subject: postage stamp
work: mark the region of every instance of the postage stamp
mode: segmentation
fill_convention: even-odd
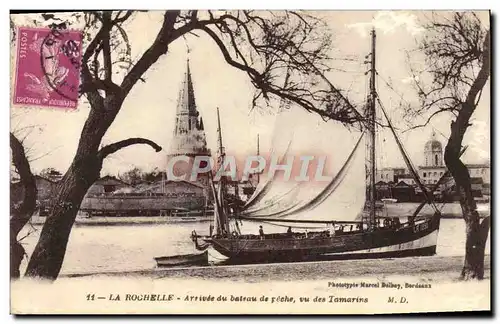
[[[37,106],[70,109],[77,109],[78,93],[80,82],[80,73],[82,45],[82,32],[75,30],[68,30],[53,28],[39,28],[19,27],[18,32],[16,59],[14,93],[14,105]]]

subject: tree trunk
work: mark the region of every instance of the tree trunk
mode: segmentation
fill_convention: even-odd
[[[484,279],[484,267],[485,245],[488,237],[490,222],[490,215],[480,223],[466,221],[466,251],[464,265],[460,278],[464,280],[477,279]]]
[[[82,201],[90,186],[99,178],[103,161],[108,155],[128,146],[138,144],[145,144],[149,145],[159,152],[162,148],[148,139],[138,138],[131,138],[107,145],[98,150],[103,135],[111,124],[119,109],[121,102],[113,102],[111,98],[109,103],[104,107],[96,108],[97,104],[94,105],[83,128],[78,148],[72,164],[60,182],[57,189],[58,194],[51,207],[51,211],[44,224],[39,240],[29,261],[25,276],[55,280],[59,274],[63,262],[70,233]]]
[[[455,182],[457,192],[458,191],[463,215],[466,225],[466,245],[464,266],[461,275],[461,279],[467,280],[472,279],[484,279],[484,252],[490,225],[490,215],[481,223],[475,200],[472,194],[470,176],[467,168],[460,159],[460,153],[464,136],[470,124],[470,120],[477,106],[478,98],[488,79],[490,74],[490,32],[488,30],[485,36],[482,55],[481,59],[482,65],[468,92],[465,100],[460,107],[456,120],[451,122],[451,131],[449,139],[445,149],[444,157],[446,165]]]
[[[20,181],[23,187],[23,198],[20,206],[15,206],[11,201],[10,235],[10,273],[11,279],[16,279],[20,277],[20,265],[25,254],[23,246],[18,242],[17,237],[20,232],[30,219],[36,208],[37,188],[35,178],[31,171],[30,165],[25,153],[23,145],[12,132],[10,135],[10,144],[12,156],[12,162],[17,170],[20,177]]]
[[[25,251],[22,245],[17,241],[16,236],[14,236],[12,232],[11,234],[10,243],[10,278],[13,279],[18,279],[20,276],[20,266],[23,258],[25,254]]]
[[[97,156],[97,154],[92,154],[82,157],[77,154],[74,161],[68,170],[58,186],[58,195],[54,203],[42,229],[39,240],[29,261],[25,276],[55,280],[59,274],[63,261],[70,233],[81,203],[88,189],[98,178],[101,170],[102,162]]]
[[[456,122],[452,122],[452,131],[449,140],[445,149],[444,159],[447,167],[455,181],[455,187],[459,194],[459,199],[466,226],[466,241],[464,266],[460,278],[464,280],[477,279],[484,279],[484,253],[490,225],[490,216],[486,218],[481,222],[475,201],[472,192],[470,176],[467,168],[460,159],[460,153],[462,139],[465,132],[464,129],[460,129],[459,125],[465,125],[465,129],[469,126],[463,123],[459,124],[460,120],[460,114]]]
[[[101,140],[117,115],[125,98],[134,85],[159,57],[167,53],[169,44],[183,34],[173,27],[181,11],[166,11],[162,27],[153,43],[124,78],[121,87],[112,82],[111,73],[109,44],[106,38],[110,37],[111,26],[108,12],[105,16],[105,22],[98,34],[87,47],[82,59],[82,87],[91,107],[90,113],[83,127],[75,156],[71,165],[58,186],[58,194],[42,229],[39,240],[29,261],[25,276],[36,277],[55,280],[59,274],[63,261],[70,233],[82,201],[88,189],[99,177],[103,159],[108,155],[126,146],[136,144],[148,144],[160,152],[161,147],[151,141],[139,138],[133,138],[108,145],[100,150]],[[87,64],[98,46],[103,46],[104,66],[106,73],[104,81],[91,74]],[[98,87],[105,92],[105,96],[101,96],[98,91]]]

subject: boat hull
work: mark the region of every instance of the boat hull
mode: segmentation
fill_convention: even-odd
[[[374,231],[355,231],[329,237],[324,233],[310,233],[309,237],[299,236],[286,237],[286,234],[267,235],[263,240],[255,235],[247,235],[236,238],[211,238],[212,245],[215,250],[232,260],[238,260],[245,262],[326,260],[337,259],[374,258],[419,256],[435,255],[439,228],[439,217],[435,216],[413,225],[406,224],[397,229],[378,229]]]
[[[208,264],[208,251],[203,252],[205,253],[196,254],[182,255],[172,256],[156,257],[154,258],[156,262],[158,267],[172,266],[189,265],[195,265]]]
[[[200,222],[207,222],[212,220],[212,218],[205,216],[168,216],[165,218],[167,223],[181,223]]]

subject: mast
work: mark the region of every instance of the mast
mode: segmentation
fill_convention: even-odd
[[[222,227],[227,234],[229,231],[229,224],[225,206],[224,198],[226,194],[226,185],[225,180],[226,182],[225,176],[220,177],[219,185],[220,195],[218,195],[219,203],[219,215],[220,223]],[[222,138],[222,133],[221,128],[219,108],[217,106],[217,120],[218,126],[217,130],[218,132],[218,149],[219,153],[218,160],[219,169],[224,166],[225,153]]]
[[[164,173],[162,170],[161,174],[162,178],[161,179],[161,185],[162,183],[161,188],[162,194],[165,195],[165,180]]]
[[[217,106],[217,115],[218,129],[217,127],[218,136],[219,162],[222,162],[224,157],[224,149],[222,139],[221,127],[220,120],[219,108]]]
[[[375,29],[373,28],[371,32],[371,50],[370,73],[370,95],[368,115],[368,121],[370,137],[370,184],[369,182],[370,190],[370,223],[373,227],[375,223],[376,212],[375,214],[375,199],[376,201],[375,191],[376,158],[375,144],[376,142],[376,112],[375,108],[376,100],[376,85],[375,81],[376,75],[376,38]]]
[[[218,160],[218,166],[219,170],[223,166],[225,154],[223,145],[220,118],[219,108],[217,106],[217,120],[218,126],[217,130],[218,134],[218,149],[219,153]],[[224,195],[225,193],[225,178],[226,177],[222,176],[219,181],[219,185],[222,186],[221,190]],[[223,201],[220,201],[221,206],[223,206]]]

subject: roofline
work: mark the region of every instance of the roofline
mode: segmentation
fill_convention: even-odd
[[[162,180],[158,180],[151,182],[146,182],[142,184],[149,185],[154,185],[155,183],[162,182],[162,181],[166,183],[178,183],[180,182],[195,186],[201,188],[205,188],[204,186],[198,183],[184,180],[171,180],[166,179]]]
[[[448,168],[444,165],[440,166],[418,166],[419,169],[446,169]]]
[[[102,177],[100,177],[100,178],[96,180],[96,182],[105,178],[111,178],[118,181],[119,182],[121,182],[123,184],[131,186],[129,185],[132,185],[122,180],[115,176],[111,175],[106,175]]]
[[[468,168],[489,168],[492,167],[488,164],[466,164],[464,165]],[[443,166],[418,166],[419,169],[435,169],[442,168],[447,169],[446,165],[441,165]]]
[[[407,169],[404,167],[384,167],[380,169],[377,171],[384,170],[394,170]]]
[[[466,167],[471,168],[490,168],[490,164],[466,164],[465,163]]]

